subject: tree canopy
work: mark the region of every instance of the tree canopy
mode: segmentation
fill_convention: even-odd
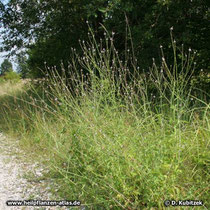
[[[110,33],[115,31],[115,44],[121,53],[125,53],[125,45],[132,42],[132,47],[139,62],[138,65],[143,69],[151,65],[153,58],[160,60],[161,56],[159,46],[162,45],[167,55],[169,61],[172,60],[171,45],[170,28],[173,27],[173,33],[176,40],[177,46],[184,44],[186,49],[191,48],[197,51],[197,70],[203,69],[209,70],[209,64],[208,60],[210,41],[208,34],[209,28],[209,16],[210,12],[208,0],[189,0],[185,1],[179,0],[175,1],[169,0],[151,0],[147,1],[141,0],[114,0],[110,1],[104,0],[56,0],[52,1],[42,0],[11,0],[5,5],[0,3],[0,17],[5,29],[3,33],[4,45],[1,50],[5,51],[9,51],[11,55],[19,53],[21,49],[26,49],[29,56],[29,68],[39,73],[38,68],[43,69],[45,61],[50,66],[60,66],[61,60],[65,65],[70,60],[71,48],[81,49],[78,40],[88,40],[88,25],[94,29],[96,39],[104,38],[104,33],[102,23]]]
[[[4,75],[9,72],[13,72],[13,69],[12,64],[8,59],[4,59],[4,60],[1,65],[0,68],[0,75]]]
[[[30,74],[27,60],[27,56],[23,53],[20,53],[17,57],[17,62],[18,66],[17,67],[17,71],[21,76],[23,78],[27,78],[29,75]]]

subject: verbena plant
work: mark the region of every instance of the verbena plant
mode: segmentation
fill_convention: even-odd
[[[94,209],[129,209],[164,208],[164,201],[169,199],[182,200],[188,199],[203,200],[207,205],[208,189],[209,126],[209,104],[192,95],[190,83],[191,73],[194,67],[191,50],[186,57],[181,49],[179,54],[172,36],[172,44],[174,52],[174,64],[169,67],[163,54],[162,64],[159,68],[154,62],[148,73],[140,72],[132,52],[127,51],[123,62],[114,46],[114,34],[110,35],[106,32],[104,41],[97,42],[91,30],[89,43],[81,42],[84,56],[79,56],[73,49],[73,55],[68,69],[63,69],[62,75],[57,73],[55,69],[48,69],[49,74],[44,81],[39,80],[35,87],[21,96],[2,98],[1,112],[4,118],[2,128],[12,131],[21,137],[20,143],[27,148],[33,148],[38,156],[44,155],[46,162],[51,170],[48,176],[54,177],[56,182],[59,186],[59,195],[66,199],[80,199],[82,204]],[[15,104],[15,111],[11,109],[11,103]]]

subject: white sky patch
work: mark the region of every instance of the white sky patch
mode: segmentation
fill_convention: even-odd
[[[0,51],[0,64],[3,62],[4,58],[3,56],[7,53],[1,53]],[[0,35],[0,46],[1,48],[2,44],[2,40],[3,41]],[[2,33],[2,28],[0,28],[0,34]]]
[[[9,52],[0,52],[0,65],[1,65],[5,58],[5,55],[9,54],[7,53]],[[0,47],[2,47],[2,44],[3,40],[1,36],[1,34],[4,29],[2,24],[0,24]],[[12,61],[13,69],[16,70],[17,66],[14,61],[13,59],[9,59],[10,61],[11,63]],[[2,3],[6,4],[10,1],[8,0],[0,0],[2,1]]]
[[[9,53],[7,52],[0,52],[0,66],[6,57],[5,56]],[[13,66],[13,69],[16,70],[17,68],[17,66],[15,62],[14,61],[14,57],[13,59],[9,59]],[[1,46],[2,48],[2,44],[3,40],[0,35],[0,48]],[[4,29],[0,28],[0,33],[1,35],[1,33],[3,30]]]

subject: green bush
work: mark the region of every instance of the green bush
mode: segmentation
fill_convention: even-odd
[[[3,77],[4,80],[13,82],[14,83],[19,81],[20,79],[20,75],[15,72],[9,72],[5,73],[5,75]]]
[[[0,77],[0,84],[4,83],[5,81],[6,80],[2,77]]]

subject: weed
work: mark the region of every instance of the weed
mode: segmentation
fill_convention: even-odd
[[[187,199],[202,200],[207,204],[208,198],[208,179],[209,175],[208,166],[210,130],[209,125],[209,103],[192,94],[192,88],[190,84],[194,58],[189,55],[187,59],[182,52],[181,61],[177,57],[177,47],[173,44],[174,56],[174,63],[172,67],[168,67],[164,54],[162,60],[162,66],[158,67],[154,62],[149,74],[140,71],[131,58],[122,62],[113,43],[113,37],[108,34],[105,42],[98,44],[92,35],[89,43],[81,43],[84,55],[80,56],[75,53],[68,70],[63,71],[62,75],[58,74],[54,68],[44,81],[39,80],[37,84],[22,92],[17,93],[13,96],[2,96],[0,101],[1,129],[19,136],[21,145],[33,153],[37,157],[43,157],[45,164],[49,165],[50,171],[48,175],[54,178],[59,186],[58,194],[64,199],[79,199],[83,204],[91,209],[125,209],[164,208],[163,202],[168,199],[183,200]]]

